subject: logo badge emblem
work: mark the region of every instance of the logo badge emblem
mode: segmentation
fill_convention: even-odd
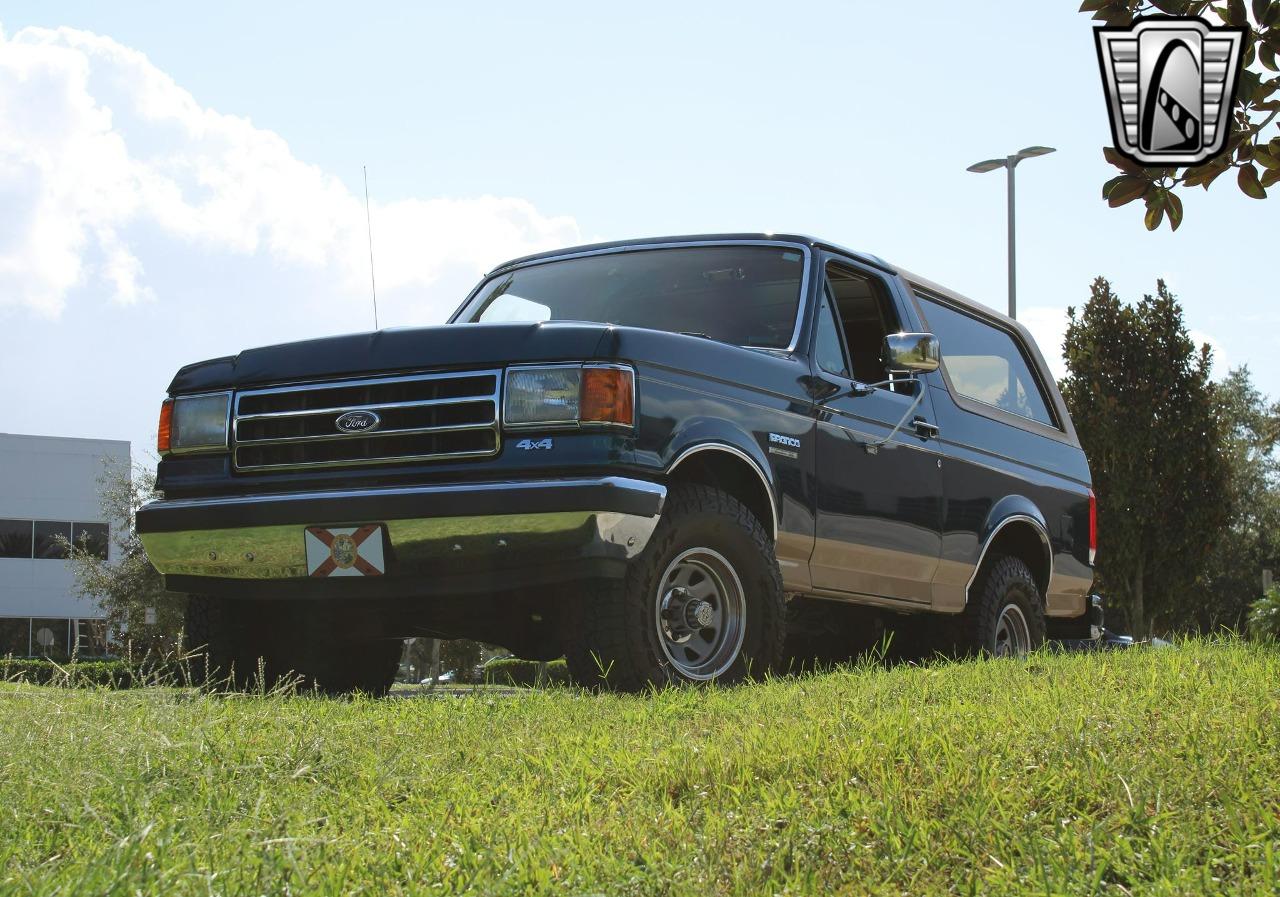
[[[1232,106],[1240,74],[1244,28],[1214,27],[1195,17],[1158,17],[1143,18],[1126,27],[1107,26],[1094,29],[1097,53],[1110,110],[1111,127],[1116,151],[1144,166],[1167,167],[1198,165],[1220,154],[1226,146]]]
[[[354,433],[371,432],[377,430],[381,423],[381,419],[376,413],[369,411],[349,411],[336,418],[335,425],[338,431],[345,433]]]

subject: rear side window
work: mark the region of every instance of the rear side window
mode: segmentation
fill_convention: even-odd
[[[1039,384],[1013,336],[1000,328],[921,296],[919,300],[932,331],[940,342],[942,362],[951,385],[957,394],[1007,412],[1053,427],[1057,426]]]

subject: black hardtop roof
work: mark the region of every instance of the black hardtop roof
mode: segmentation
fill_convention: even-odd
[[[748,233],[736,233],[677,235],[623,240],[582,245],[542,252],[511,260],[494,268],[489,274],[533,262],[549,260],[560,257],[632,247],[681,243],[754,241],[797,244],[839,252],[864,261],[890,273],[896,273],[895,269],[882,259],[868,253],[859,253],[807,235],[775,233]]]
[[[863,262],[888,273],[898,275],[911,284],[986,317],[995,319],[1010,329],[1026,332],[1022,325],[990,306],[979,302],[893,264],[873,254],[852,250],[832,242],[802,234],[744,232],[738,233],[679,235],[643,238],[596,243],[560,248],[513,259],[495,267],[486,276],[523,265],[565,257],[635,247],[687,243],[752,241],[797,244],[841,254]]]

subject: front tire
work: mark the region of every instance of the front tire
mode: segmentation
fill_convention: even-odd
[[[782,661],[786,631],[784,598],[773,543],[762,523],[732,495],[706,485],[682,484],[670,489],[662,517],[645,552],[631,563],[624,579],[606,582],[579,599],[566,616],[563,636],[570,673],[579,685],[627,691],[691,682],[733,682],[775,670]]]

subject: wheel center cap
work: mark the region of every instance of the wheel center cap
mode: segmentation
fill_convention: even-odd
[[[688,610],[688,618],[693,626],[700,628],[705,628],[710,626],[714,621],[714,610],[710,603],[703,601],[698,601],[690,606]]]

